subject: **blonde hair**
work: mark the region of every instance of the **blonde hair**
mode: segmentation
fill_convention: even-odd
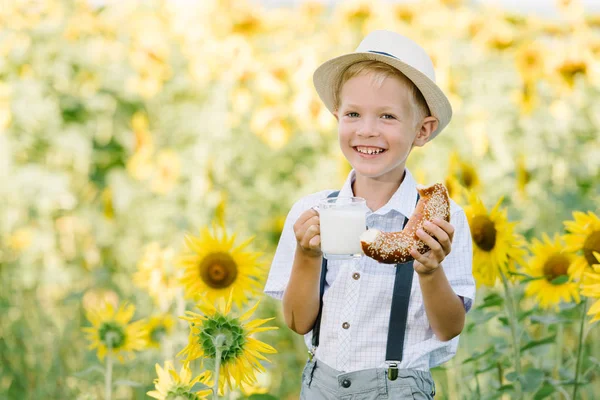
[[[340,94],[344,84],[349,80],[357,76],[369,73],[373,73],[373,83],[381,86],[384,80],[388,77],[396,77],[403,83],[408,90],[408,97],[413,113],[413,119],[415,125],[419,123],[426,117],[431,115],[429,108],[422,94],[413,82],[397,69],[385,63],[374,60],[367,60],[352,64],[343,71],[334,88],[334,105],[336,112],[339,108],[340,104]]]

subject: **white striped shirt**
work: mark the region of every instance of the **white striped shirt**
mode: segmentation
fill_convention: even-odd
[[[385,360],[390,310],[394,284],[395,266],[380,263],[363,255],[360,259],[337,261],[329,259],[319,344],[315,357],[337,370],[347,372],[386,366]],[[443,342],[437,339],[432,330],[425,311],[418,275],[415,271],[413,278],[404,343],[403,359],[398,367],[425,371],[450,359],[456,353],[459,337]],[[472,273],[472,244],[468,222],[463,209],[451,200],[451,223],[455,229],[451,252],[442,263],[443,269],[454,292],[463,298],[466,311],[470,309],[475,296],[475,285]],[[264,292],[277,299],[281,299],[288,283],[295,253],[296,241],[292,226],[301,214],[334,191],[326,190],[306,196],[295,203],[289,213],[272,263]],[[367,213],[367,227],[386,231],[400,231],[405,218],[411,215],[416,205],[417,198],[416,183],[409,171],[405,169],[405,179],[386,205],[375,211]],[[352,170],[338,196],[353,196],[352,185],[355,175]],[[306,345],[311,348],[312,331],[305,335]],[[349,324],[346,330],[341,326],[345,323]]]

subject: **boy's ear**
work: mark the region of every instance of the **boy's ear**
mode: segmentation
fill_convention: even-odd
[[[414,141],[414,146],[420,147],[424,145],[428,142],[431,135],[438,127],[438,119],[431,116],[427,116],[422,122],[420,128]]]

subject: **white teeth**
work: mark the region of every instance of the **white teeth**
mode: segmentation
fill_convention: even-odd
[[[383,149],[378,149],[363,147],[357,147],[357,150],[362,153],[369,154],[379,154],[379,153],[383,152]]]

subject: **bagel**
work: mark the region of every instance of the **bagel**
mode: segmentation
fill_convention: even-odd
[[[364,232],[360,237],[362,249],[365,255],[381,263],[390,264],[406,263],[414,259],[409,252],[414,248],[422,255],[431,249],[417,236],[417,230],[423,227],[425,222],[437,218],[450,222],[450,204],[448,192],[445,186],[439,182],[427,187],[418,184],[417,188],[420,198],[413,213],[403,230],[399,232],[385,232],[375,229],[370,229]]]

